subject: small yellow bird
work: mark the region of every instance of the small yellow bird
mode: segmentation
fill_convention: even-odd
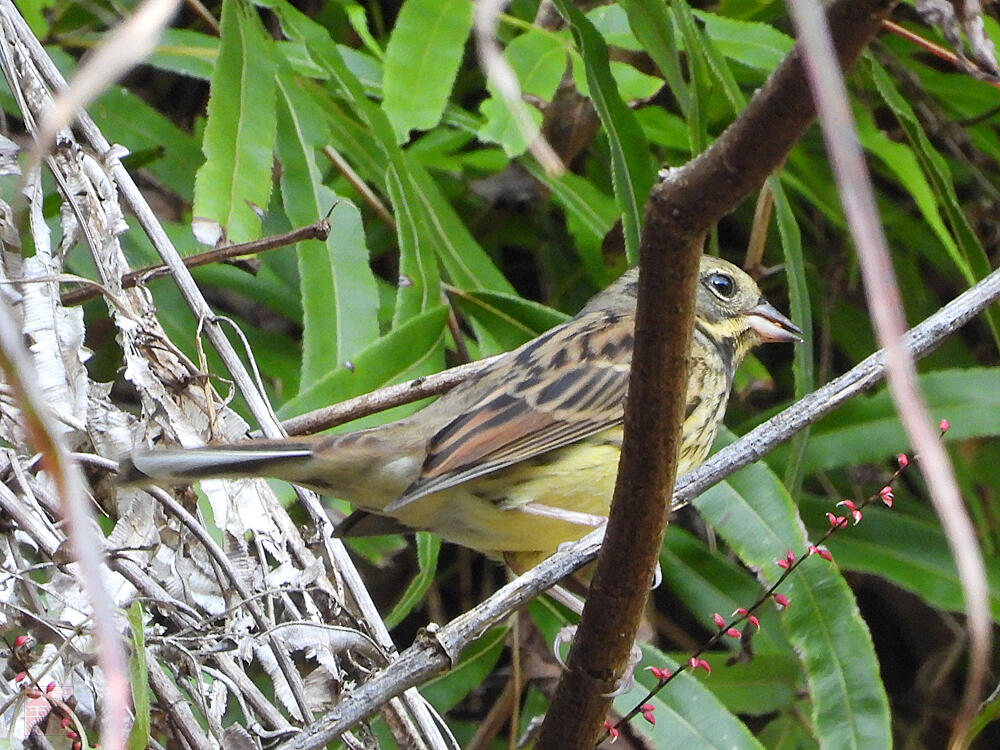
[[[589,302],[577,316],[511,352],[414,415],[386,425],[345,434],[211,445],[201,449],[161,449],[135,452],[122,472],[124,482],[181,484],[208,477],[263,476],[286,480],[350,502],[357,510],[337,528],[342,536],[362,536],[425,529],[453,542],[496,556],[503,555],[514,570],[522,570],[554,551],[559,544],[579,538],[606,519],[616,477],[633,341],[637,272],[634,268]],[[766,301],[752,277],[722,259],[703,256],[700,267],[689,381],[678,474],[691,470],[705,460],[722,420],[735,371],[748,351],[762,342],[800,342],[800,329]]]

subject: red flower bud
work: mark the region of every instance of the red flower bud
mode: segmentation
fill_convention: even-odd
[[[783,608],[787,608],[790,603],[787,597],[783,594],[779,593],[774,593],[773,597],[775,601],[779,606]]]

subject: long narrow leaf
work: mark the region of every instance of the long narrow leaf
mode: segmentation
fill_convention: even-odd
[[[194,216],[219,223],[230,242],[242,242],[257,238],[261,233],[260,220],[253,207],[266,209],[271,191],[273,150],[276,124],[273,46],[266,37],[258,15],[245,0],[224,0],[221,21],[221,47],[213,75],[203,147],[207,162],[199,169],[195,184]]]
[[[566,0],[555,0],[556,7],[569,24],[582,54],[591,98],[604,126],[610,144],[614,187],[621,214],[626,251],[630,264],[637,263],[642,213],[646,198],[653,183],[655,170],[645,137],[634,114],[621,99],[609,67],[607,46],[601,36],[581,12]]]

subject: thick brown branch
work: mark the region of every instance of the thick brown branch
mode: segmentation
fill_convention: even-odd
[[[665,499],[671,495],[675,477],[677,446],[687,380],[685,358],[692,324],[694,285],[701,239],[706,231],[760,185],[781,162],[816,114],[797,46],[773,73],[733,124],[704,152],[653,189],[646,212],[642,238],[636,340],[625,420],[625,439],[610,517],[595,576],[566,671],[560,683],[536,746],[540,750],[592,747],[611,701],[607,696],[625,669],[665,529],[656,520],[670,516]],[[894,0],[840,0],[830,8],[830,25],[842,67],[854,60],[876,33]]]

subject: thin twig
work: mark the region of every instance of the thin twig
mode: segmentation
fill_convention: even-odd
[[[217,248],[181,258],[184,264],[189,269],[251,255],[313,239],[326,240],[332,228],[327,217],[315,223],[280,234],[252,241]],[[164,264],[158,264],[129,272],[121,279],[121,288],[126,289],[168,275],[171,270]],[[77,305],[100,296],[103,291],[100,287],[87,286],[65,292],[61,296],[61,301],[64,306]]]

